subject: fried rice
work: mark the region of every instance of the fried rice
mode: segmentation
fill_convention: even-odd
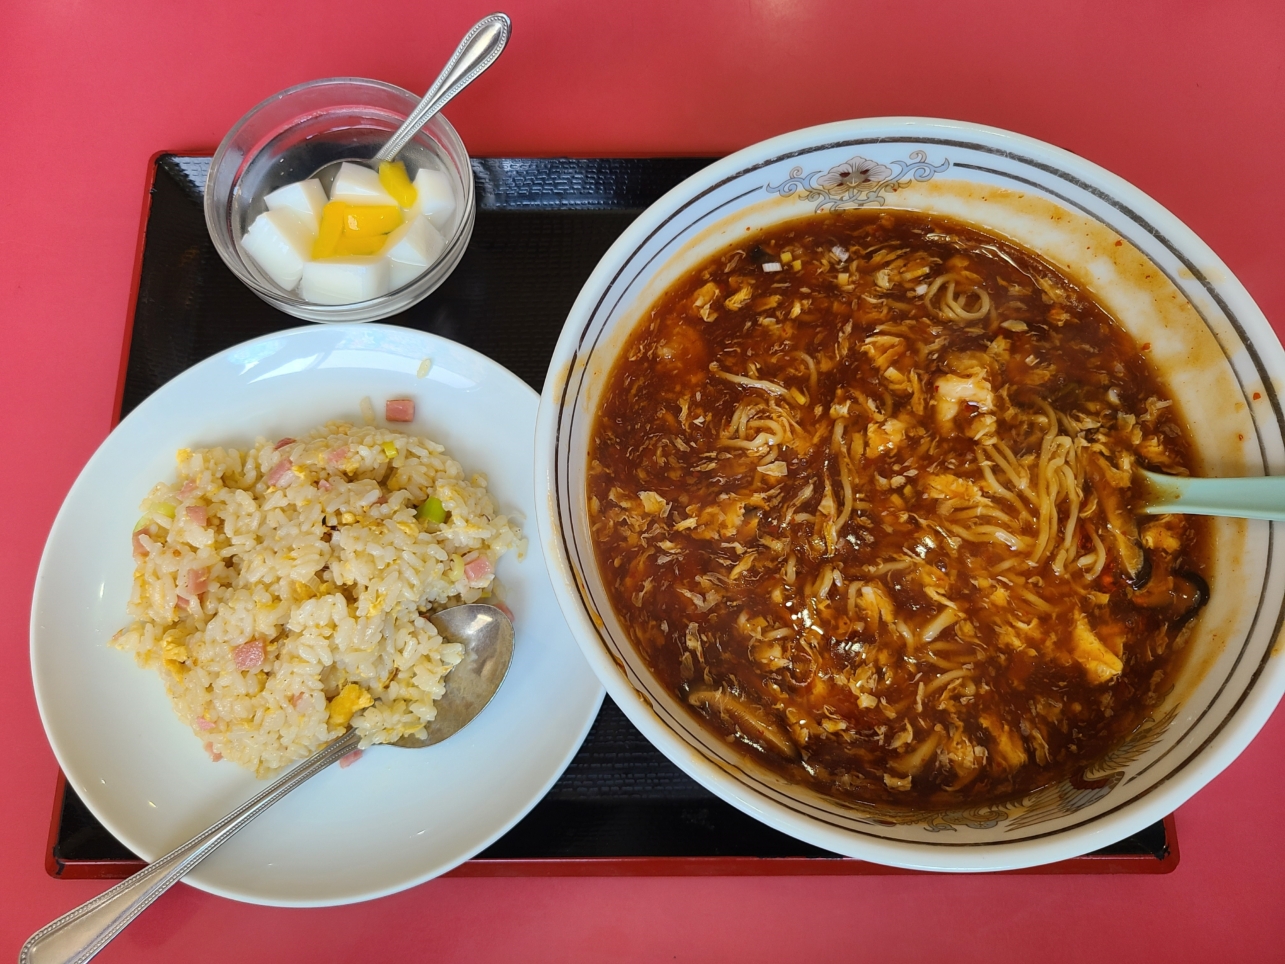
[[[315,751],[355,726],[364,746],[422,734],[463,650],[441,638],[427,617],[443,607],[477,601],[498,602],[495,563],[509,549],[526,550],[521,531],[495,508],[482,475],[466,477],[462,467],[434,442],[385,429],[333,422],[295,439],[259,440],[247,451],[218,447],[178,451],[178,480],[158,483],[146,498],[133,538],[136,566],[128,611],[134,622],[113,636],[112,643],[159,673],[176,712],[214,759],[229,759],[263,776]]]

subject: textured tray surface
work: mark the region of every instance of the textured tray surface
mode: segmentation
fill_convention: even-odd
[[[424,301],[387,322],[434,333],[468,345],[492,357],[539,391],[560,329],[580,288],[605,250],[644,207],[708,162],[700,159],[474,159],[478,206],[474,235],[464,259],[445,284]],[[834,856],[768,828],[714,797],[662,757],[608,699],[582,748],[546,798],[510,832],[477,859],[499,861],[634,858],[801,858]],[[303,324],[260,301],[232,275],[215,253],[205,228],[201,204],[209,158],[162,155],[157,158],[122,399],[122,416],[171,378],[206,357],[250,338]],[[61,876],[88,876],[93,863],[129,862],[134,856],[106,832],[68,788],[57,814],[52,856]],[[1099,853],[1138,859],[1152,867],[1170,852],[1165,829],[1160,823]]]

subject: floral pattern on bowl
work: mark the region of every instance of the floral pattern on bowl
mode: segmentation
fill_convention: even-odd
[[[794,166],[781,184],[765,186],[767,191],[785,197],[798,193],[809,203],[815,202],[815,211],[840,210],[886,203],[885,194],[896,191],[910,181],[926,181],[950,168],[949,159],[935,165],[928,161],[926,152],[919,150],[911,152],[908,160],[894,159],[891,167],[858,154],[824,171],[813,171],[804,176],[802,167]]]

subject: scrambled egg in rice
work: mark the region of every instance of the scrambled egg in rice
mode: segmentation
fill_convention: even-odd
[[[230,759],[262,776],[308,755],[355,726],[364,746],[423,734],[462,648],[441,638],[427,616],[447,606],[483,600],[496,603],[495,564],[506,551],[526,549],[521,533],[493,504],[481,475],[466,478],[462,468],[434,442],[384,429],[335,422],[295,439],[259,440],[248,451],[214,448],[178,451],[178,482],[161,482],[147,495],[133,538],[136,567],[128,611],[135,621],[114,636],[111,642],[160,674],[178,716],[195,732],[213,759]]]

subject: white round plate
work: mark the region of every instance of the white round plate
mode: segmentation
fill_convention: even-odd
[[[361,424],[360,399],[368,395],[380,417],[387,397],[414,397],[417,419],[406,430],[436,439],[469,471],[485,471],[496,505],[522,523],[530,544],[524,560],[504,556],[497,568],[517,623],[515,654],[508,676],[491,704],[461,733],[430,749],[374,747],[349,769],[331,768],[314,778],[235,837],[185,879],[202,890],[240,900],[269,905],[320,906],[365,900],[407,888],[453,868],[500,837],[546,793],[579,747],[598,710],[603,693],[558,610],[534,521],[533,444],[538,398],[519,378],[475,351],[431,335],[379,324],[314,326],[274,334],[228,349],[181,374],[149,397],[110,434],[77,478],[53,525],[37,574],[31,621],[31,657],[36,695],[45,730],[69,783],[108,830],[143,859],[156,859],[250,797],[265,784],[234,764],[210,762],[199,741],[172,712],[159,677],[107,642],[128,621],[125,610],[133,571],[129,539],[140,501],[157,481],[175,475],[175,451],[182,446],[247,445],[258,435],[280,438],[340,417]],[[426,357],[432,366],[423,378],[416,375]]]

